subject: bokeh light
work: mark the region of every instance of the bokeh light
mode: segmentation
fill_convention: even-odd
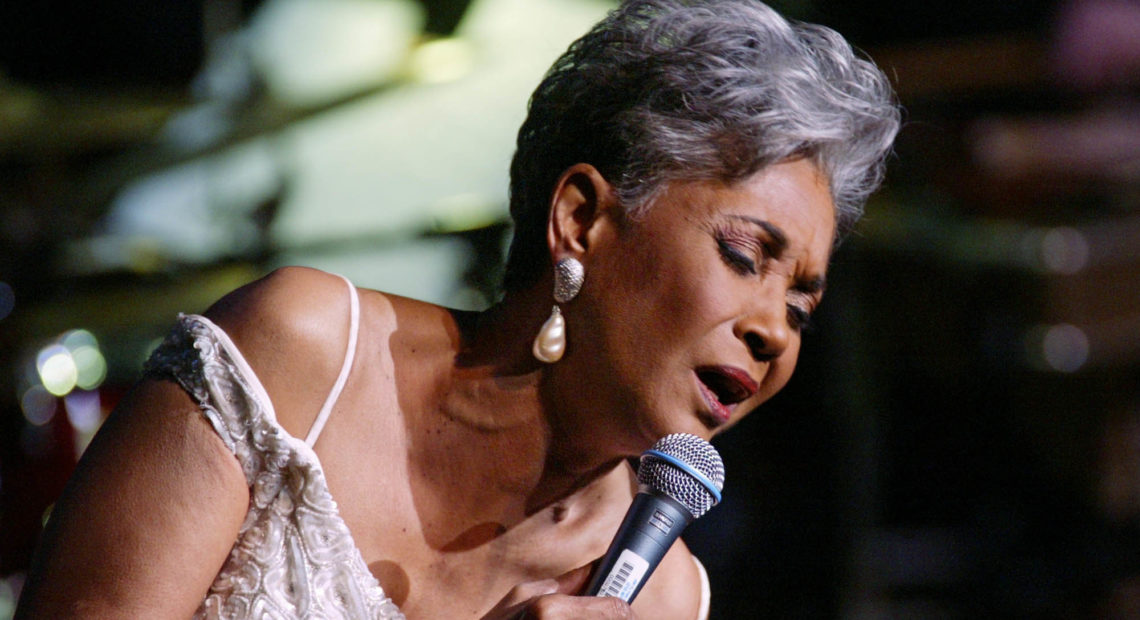
[[[1090,348],[1089,340],[1084,331],[1073,325],[1061,324],[1052,326],[1046,331],[1043,346],[1046,361],[1053,368],[1062,372],[1074,372],[1080,369],[1088,360]]]
[[[1087,266],[1090,252],[1088,242],[1084,235],[1074,228],[1066,227],[1058,227],[1049,230],[1044,234],[1041,243],[1041,259],[1047,269],[1052,272],[1064,274],[1075,274]]]
[[[1089,337],[1081,328],[1071,324],[1054,324],[1052,325],[1041,325],[1031,330],[1028,341],[1030,358],[1036,365],[1044,369],[1065,373],[1075,373],[1087,365],[1091,354],[1091,345]]]
[[[25,418],[31,425],[42,426],[50,422],[54,416],[57,406],[57,398],[41,385],[34,385],[26,390],[21,396],[20,403]]]
[[[97,348],[88,346],[78,348],[71,353],[77,368],[77,387],[83,390],[91,390],[98,387],[106,377],[107,367],[105,358]]]
[[[64,398],[64,404],[68,420],[75,431],[74,440],[75,455],[78,460],[93,438],[103,421],[103,412],[101,399],[98,391],[89,391],[78,389],[73,391]]]
[[[78,369],[70,352],[67,348],[59,344],[54,344],[46,347],[37,355],[36,366],[41,384],[49,392],[57,396],[65,395],[75,388],[78,380]]]
[[[74,329],[66,332],[59,338],[59,343],[70,351],[73,351],[81,347],[97,347],[98,343],[96,338],[90,331],[83,329]]]
[[[77,370],[76,387],[83,390],[92,390],[98,387],[106,377],[107,365],[105,358],[99,348],[97,339],[91,332],[81,329],[68,331],[59,341],[70,353]]]
[[[97,389],[107,377],[107,361],[99,347],[97,339],[90,331],[83,329],[74,329],[63,334],[55,342],[44,347],[36,354],[34,368],[28,368],[25,379],[28,384],[39,388],[54,396],[66,396],[77,388],[81,390],[89,391]],[[38,391],[26,390],[22,397],[35,404],[35,400],[41,396]],[[25,415],[29,415],[26,408]]]
[[[97,391],[74,390],[63,399],[68,419],[72,426],[81,433],[94,432],[102,422],[102,411],[100,395]]]

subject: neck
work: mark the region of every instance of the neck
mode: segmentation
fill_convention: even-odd
[[[546,395],[554,367],[537,361],[531,354],[531,341],[548,316],[552,303],[548,295],[524,292],[508,293],[502,302],[479,314],[454,314],[460,337],[460,350],[455,357],[451,380],[443,395],[442,411],[448,422],[466,430],[465,436],[479,452],[471,462],[471,473],[483,482],[472,487],[472,500],[486,506],[500,502],[489,502],[487,494],[497,490],[499,499],[514,506],[518,517],[532,514],[569,497],[621,464],[622,455],[606,455],[598,446],[605,445],[576,419],[575,412],[563,410],[555,400]]]

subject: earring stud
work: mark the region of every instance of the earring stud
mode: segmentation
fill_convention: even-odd
[[[532,345],[532,353],[536,359],[544,363],[554,363],[561,359],[566,349],[566,338],[565,321],[558,305],[554,305],[551,314],[537,334]],[[580,292],[584,279],[584,268],[581,262],[571,256],[557,262],[554,269],[554,300],[560,304],[569,302]]]
[[[555,282],[554,289],[554,298],[557,303],[565,303],[573,299],[579,292],[584,281],[584,268],[581,262],[571,256],[562,259],[556,263],[554,277]]]

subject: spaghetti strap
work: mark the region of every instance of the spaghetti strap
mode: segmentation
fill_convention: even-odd
[[[310,447],[314,446],[328,419],[345,385],[354,360],[358,336],[360,312],[358,292],[353,284],[346,278],[340,276],[348,286],[350,295],[350,326],[349,339],[345,357],[341,370],[333,387],[322,407],[304,442]]]

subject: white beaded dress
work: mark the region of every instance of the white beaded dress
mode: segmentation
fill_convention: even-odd
[[[240,462],[250,491],[250,507],[227,560],[194,617],[211,619],[282,618],[343,619],[400,619],[405,618],[371,574],[331,496],[319,460],[312,449],[343,387],[354,359],[359,323],[359,298],[351,282],[350,342],[339,377],[305,441],[289,435],[277,422],[273,406],[263,386],[226,333],[203,316],[181,315],[171,333],[146,364],[147,375],[174,378],[198,403],[207,419]]]

